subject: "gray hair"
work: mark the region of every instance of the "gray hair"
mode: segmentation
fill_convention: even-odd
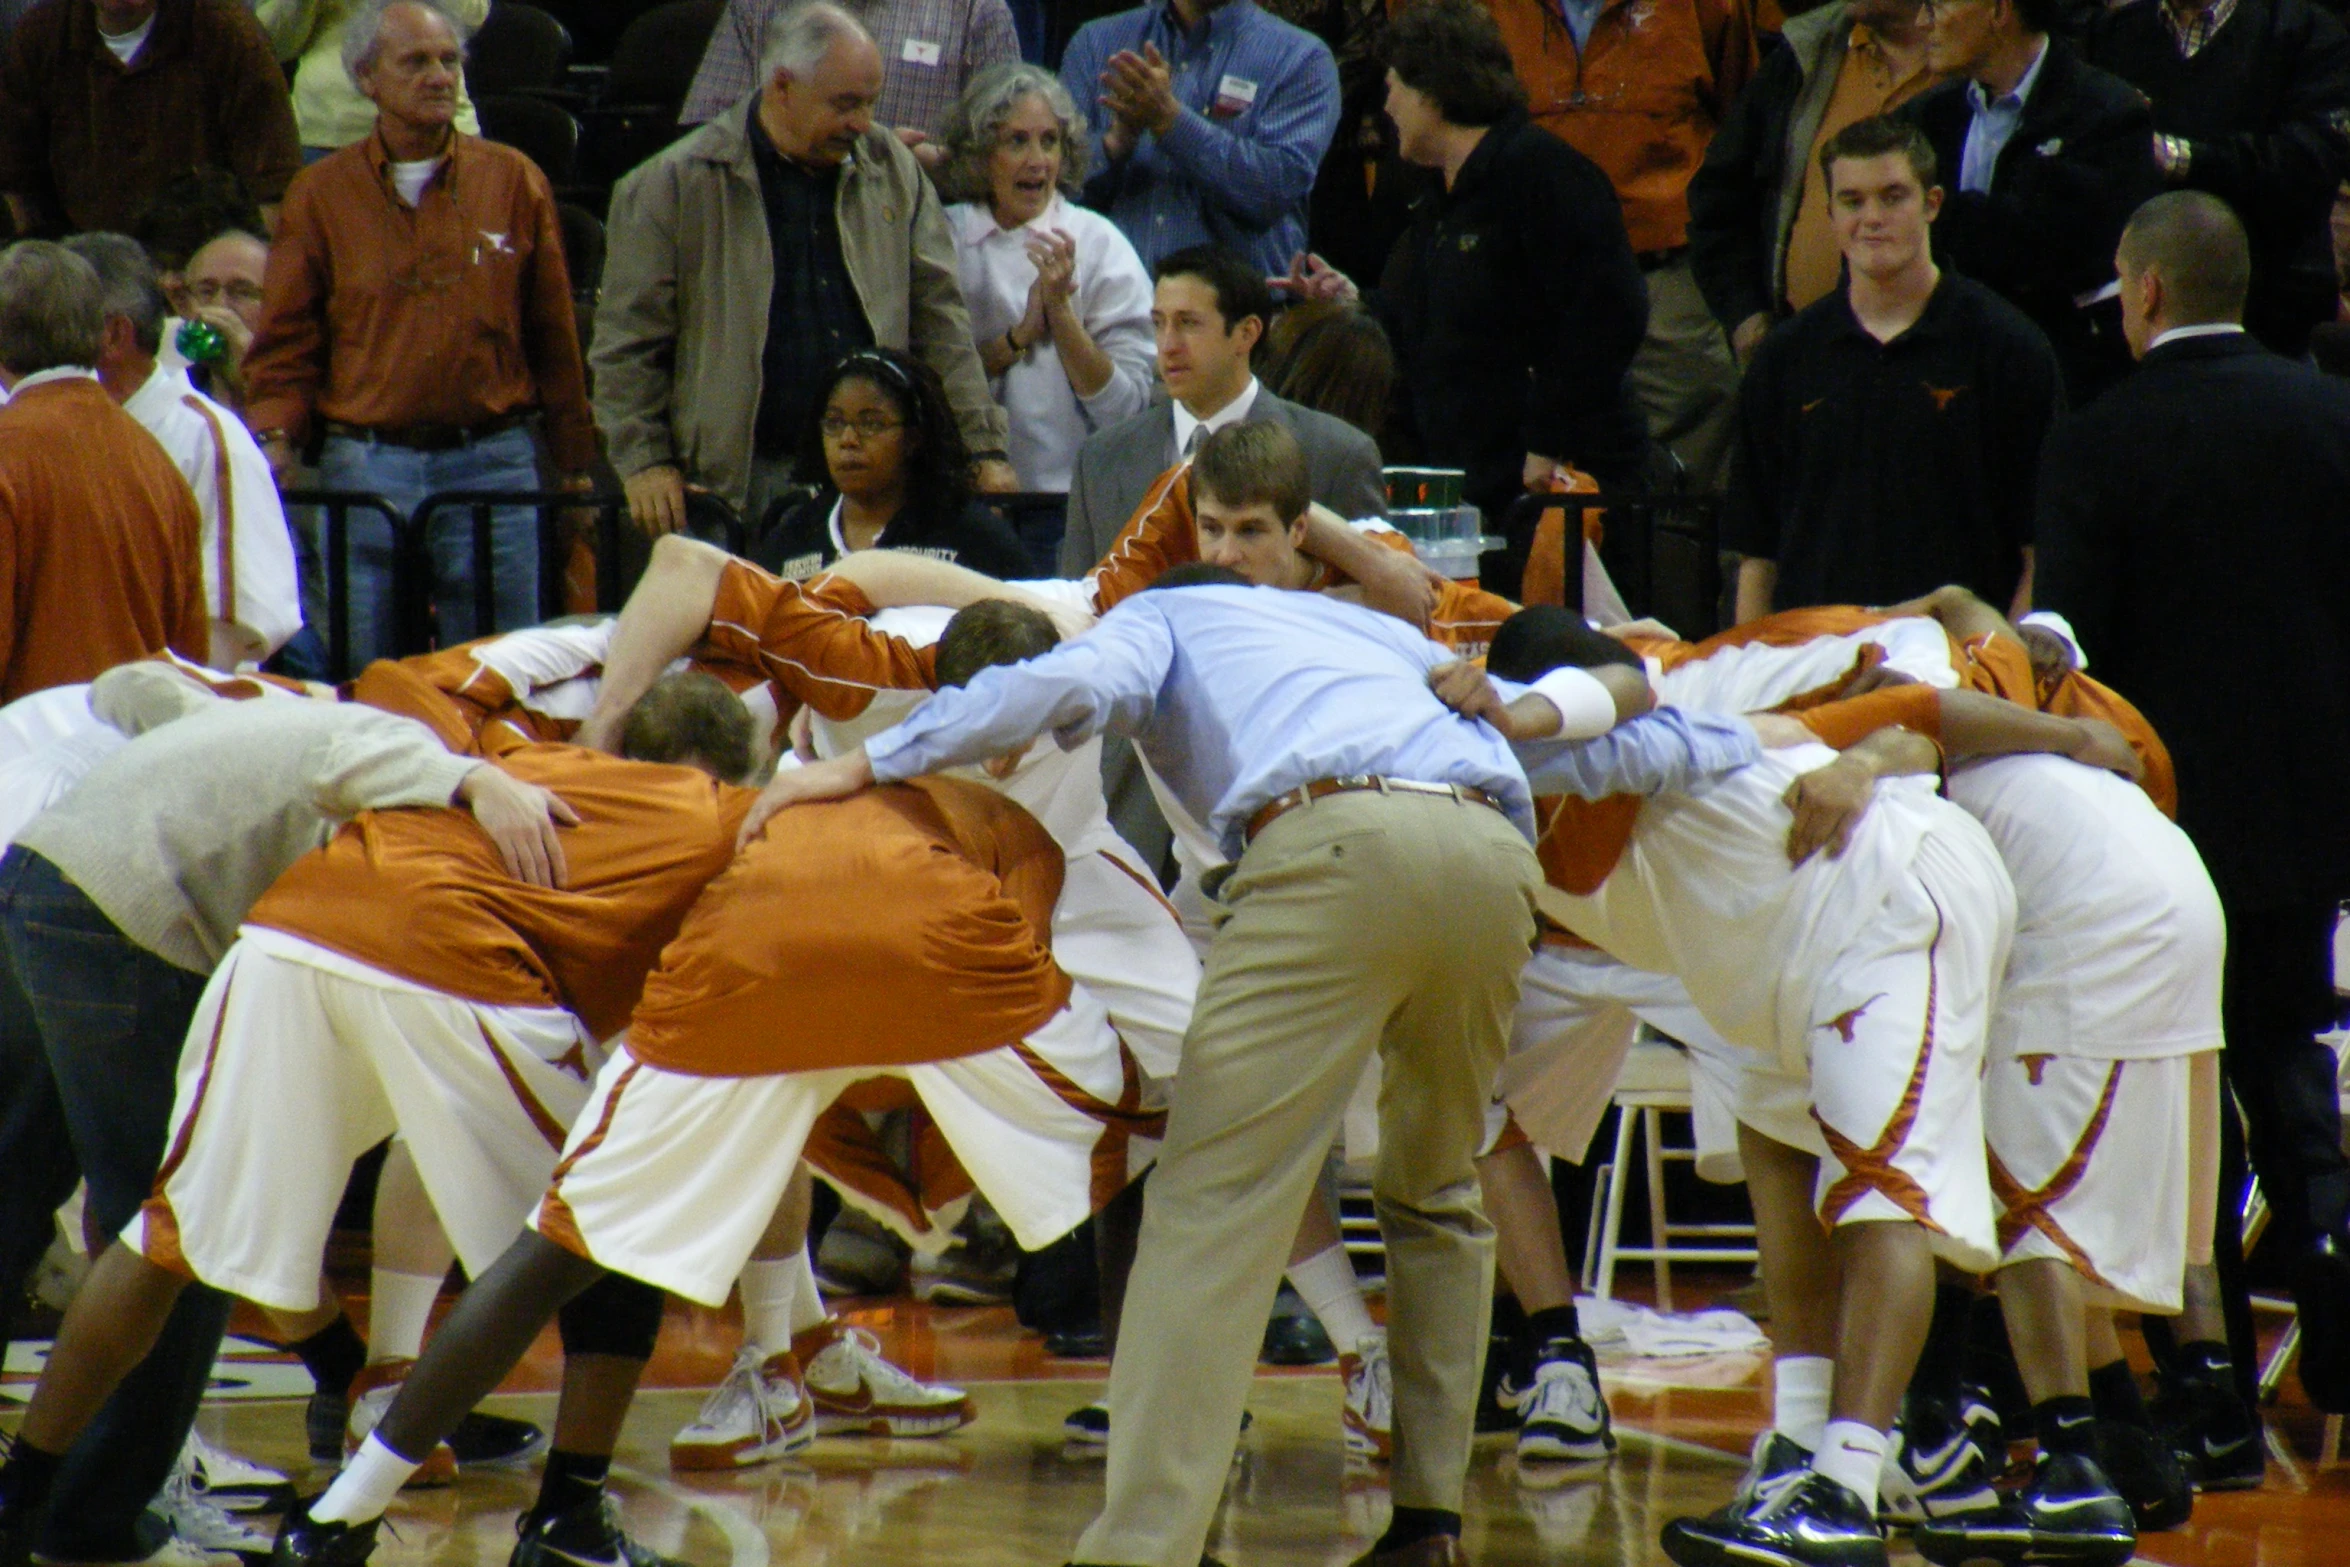
[[[156,267],[147,251],[133,238],[120,233],[98,232],[75,235],[64,242],[65,248],[89,264],[99,281],[102,314],[107,318],[122,317],[128,320],[141,352],[152,355],[158,352],[169,304],[160,286]]]
[[[1088,130],[1069,91],[1054,74],[1030,63],[1008,62],[988,67],[973,78],[950,113],[940,133],[945,155],[934,178],[944,200],[987,202],[991,195],[987,167],[1004,125],[1022,101],[1032,96],[1041,98],[1058,123],[1063,137],[1060,189],[1074,197],[1082,188],[1087,160]]]
[[[813,0],[776,15],[767,29],[762,45],[760,65],[762,82],[771,80],[780,70],[802,81],[811,76],[835,45],[845,40],[860,40],[873,45],[872,35],[863,23],[846,8],[827,0]]]
[[[413,5],[437,15],[447,23],[461,46],[468,41],[473,31],[445,0],[364,0],[345,22],[340,41],[340,56],[346,72],[355,83],[360,72],[373,63],[381,44],[381,37],[388,12],[397,5]]]
[[[25,239],[0,250],[0,364],[19,377],[59,367],[95,367],[105,322],[100,281],[89,263],[56,242]]]

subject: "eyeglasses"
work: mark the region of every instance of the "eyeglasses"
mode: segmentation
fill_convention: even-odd
[[[188,284],[188,294],[197,302],[208,305],[218,303],[225,299],[232,304],[247,305],[259,304],[263,298],[262,286],[246,281],[223,282],[207,280]]]
[[[861,439],[875,439],[888,433],[904,428],[904,421],[890,419],[878,414],[860,414],[853,420],[839,415],[827,414],[821,418],[819,427],[824,438],[837,440],[853,429]]]

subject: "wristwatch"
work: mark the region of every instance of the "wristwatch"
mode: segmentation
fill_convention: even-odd
[[[2192,156],[2192,143],[2186,138],[2161,132],[2156,138],[2157,160],[2166,174],[2173,178],[2183,179],[2189,174]]]

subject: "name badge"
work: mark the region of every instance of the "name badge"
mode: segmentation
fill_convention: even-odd
[[[1226,73],[1219,82],[1210,112],[1212,116],[1220,118],[1235,118],[1251,107],[1258,93],[1258,82]]]
[[[905,63],[934,68],[940,64],[942,57],[942,46],[938,42],[909,38],[902,43],[901,58]]]

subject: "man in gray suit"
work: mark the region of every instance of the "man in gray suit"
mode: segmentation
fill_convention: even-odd
[[[1167,257],[1157,266],[1153,315],[1160,373],[1173,399],[1092,435],[1079,450],[1072,475],[1059,563],[1063,576],[1082,577],[1105,556],[1155,481],[1215,430],[1252,418],[1275,420],[1290,429],[1308,458],[1313,499],[1345,518],[1385,515],[1380,453],[1369,436],[1336,418],[1284,401],[1262,387],[1252,372],[1251,355],[1271,318],[1274,300],[1261,274],[1232,252],[1198,246]]]

